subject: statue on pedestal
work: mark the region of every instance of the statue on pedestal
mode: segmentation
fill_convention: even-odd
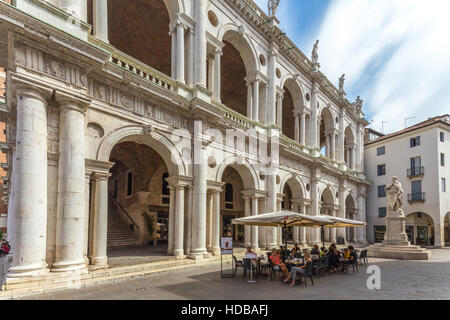
[[[345,74],[343,74],[339,79],[339,91],[341,94],[345,94],[344,88],[345,78]]]
[[[399,182],[397,177],[393,177],[392,182],[391,184],[385,187],[386,193],[387,193],[388,207],[389,211],[400,212],[403,216],[403,189],[401,183]]]
[[[280,0],[269,0],[268,3],[268,15],[270,18],[275,17],[276,13],[277,10],[280,2]]]
[[[319,40],[317,40],[314,45],[313,48],[312,54],[312,58],[311,59],[313,64],[317,64],[318,62],[319,57],[318,52],[318,50]]]

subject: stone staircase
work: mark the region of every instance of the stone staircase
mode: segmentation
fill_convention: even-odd
[[[110,203],[110,207],[111,209],[108,218],[108,227],[107,244],[108,248],[139,245],[142,244],[139,238],[138,231],[136,230],[133,231],[130,226],[131,223],[124,219],[118,211],[119,210],[114,204]]]

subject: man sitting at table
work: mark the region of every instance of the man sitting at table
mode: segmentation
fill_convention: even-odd
[[[245,254],[245,258],[248,259],[257,259],[257,254],[253,252],[251,247],[247,247],[247,252]]]
[[[300,249],[299,244],[296,240],[294,247],[291,252],[291,253],[294,257],[296,254],[301,254],[301,247]]]
[[[284,281],[286,283],[290,281],[292,278],[292,281],[290,285],[291,287],[295,287],[296,283],[296,279],[297,273],[299,273],[304,274],[306,270],[305,270],[307,263],[312,263],[312,261],[311,257],[309,253],[305,252],[304,256],[305,258],[305,263],[303,266],[299,267],[293,267],[289,275]]]
[[[285,246],[281,248],[281,257],[283,261],[287,260],[291,254],[291,252],[292,251],[288,250],[287,246]]]
[[[318,255],[316,256],[320,255],[319,247],[317,244],[315,245],[314,246],[310,253],[312,255]]]

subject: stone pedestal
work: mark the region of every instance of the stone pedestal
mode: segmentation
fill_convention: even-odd
[[[402,211],[389,211],[386,220],[387,231],[383,243],[374,245],[368,248],[368,257],[403,260],[431,260],[431,252],[418,246],[411,245],[406,234],[405,225],[406,218]]]

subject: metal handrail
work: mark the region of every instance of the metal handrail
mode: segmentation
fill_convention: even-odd
[[[128,213],[125,209],[120,203],[119,201],[112,196],[113,202],[113,203],[121,209],[132,223],[138,230],[140,229],[138,225],[136,223]]]
[[[425,201],[425,193],[423,192],[421,193],[412,193],[408,194],[408,202],[421,202]]]
[[[424,167],[422,166],[420,167],[415,167],[408,169],[407,170],[407,176],[410,177],[415,177],[424,175]]]

